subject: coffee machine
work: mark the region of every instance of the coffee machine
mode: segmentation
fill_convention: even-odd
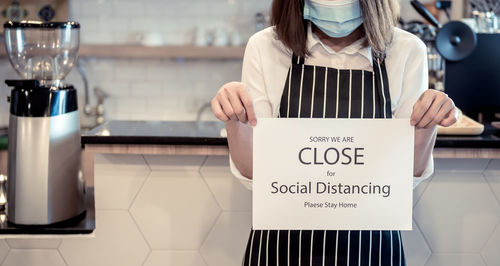
[[[50,22],[46,23],[29,21],[13,22],[4,23],[5,46],[11,64],[22,79],[18,80],[6,80],[6,84],[11,87],[8,146],[7,219],[9,223],[22,226],[44,226],[65,223],[77,220],[85,215],[85,187],[80,173],[81,157],[80,125],[76,89],[71,85],[65,84],[64,79],[77,60],[79,45],[79,24],[75,22]]]

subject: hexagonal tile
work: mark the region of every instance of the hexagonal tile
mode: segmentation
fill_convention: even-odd
[[[7,244],[11,247],[9,248],[18,249],[54,249],[58,248],[61,243],[61,239],[29,238],[24,238],[22,239],[6,239]]]
[[[488,265],[500,265],[500,233],[500,224],[498,224],[494,232],[491,236],[491,237],[486,244],[483,249],[482,252],[483,257],[487,264]]]
[[[214,194],[217,201],[224,211],[251,211],[252,203],[252,192],[244,187],[231,173],[229,167],[229,161],[228,156],[209,156],[200,170],[200,172],[205,179],[210,189]]]
[[[214,223],[220,212],[220,208],[199,173],[191,171],[153,171],[141,190],[131,207],[130,211],[150,245],[155,249],[173,249],[177,250],[186,249],[198,249]]]
[[[0,262],[4,260],[4,259],[7,255],[9,251],[9,247],[5,241],[4,240],[0,240]]]
[[[198,252],[194,251],[153,251],[148,258],[144,264],[144,266],[163,266],[167,265],[184,266],[205,266],[206,264],[203,259]]]
[[[96,154],[95,161],[95,195],[96,209],[101,210],[109,209],[113,210],[127,210],[130,206],[137,193],[149,174],[150,170],[144,159],[141,155]]]
[[[150,250],[144,239],[130,215],[127,211],[97,211],[96,216],[96,223],[95,238],[86,238],[64,239],[59,249],[62,255],[69,265],[76,266],[84,266],[91,265],[96,266],[101,265],[105,266],[114,265],[118,265],[122,266],[129,265],[141,265],[146,258]]]
[[[500,204],[500,175],[494,175],[485,173],[484,175],[494,194],[499,204]]]
[[[423,266],[426,262],[431,254],[431,251],[422,235],[420,230],[413,220],[413,231],[401,231],[401,235],[403,242],[404,251],[406,259],[407,265],[416,266],[420,265]]]
[[[149,165],[153,171],[198,171],[204,161],[206,156],[196,155],[143,155]]]
[[[485,170],[484,173],[495,174],[500,175],[500,159],[492,159]]]
[[[418,186],[417,187],[413,189],[413,206],[415,206],[430,182],[431,182],[434,175],[433,173],[433,175],[426,179],[420,182]]]
[[[479,254],[444,254],[434,253],[429,259],[425,266],[485,266],[484,262]]]
[[[466,173],[437,173],[414,208],[414,217],[433,252],[478,252],[487,240],[500,219],[500,208],[482,174]]]
[[[496,197],[500,205],[500,159],[493,159],[495,160],[491,160],[491,161],[487,168],[484,172],[484,174],[487,180],[495,194]]]
[[[20,249],[18,250],[14,249],[10,251],[2,265],[3,266],[17,266],[21,265],[38,266],[44,266],[48,265],[55,266],[64,266],[66,265],[64,261],[57,250],[44,250],[40,249],[28,250]]]
[[[243,258],[251,226],[251,212],[223,212],[220,216],[212,230],[200,250],[202,255],[209,266],[227,266],[240,265]]]
[[[482,173],[485,170],[489,163],[490,159],[467,159],[445,158],[435,158],[435,171],[438,172],[478,172]]]

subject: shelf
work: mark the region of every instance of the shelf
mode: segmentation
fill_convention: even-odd
[[[245,47],[209,47],[187,46],[163,46],[153,47],[138,45],[82,45],[79,52],[80,56],[95,57],[124,58],[153,58],[157,59],[174,58],[205,59],[242,59]]]
[[[237,47],[220,47],[178,46],[161,46],[153,47],[138,45],[82,45],[79,50],[79,56],[86,57],[122,58],[141,59],[165,59],[176,58],[199,59],[242,59],[244,53],[245,47],[241,46]],[[6,55],[4,46],[0,46],[0,57],[5,57]]]

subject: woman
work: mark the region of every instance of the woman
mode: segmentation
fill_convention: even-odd
[[[444,93],[428,89],[426,46],[416,37],[395,27],[399,8],[396,0],[274,0],[272,7],[272,26],[255,34],[248,42],[243,62],[242,82],[231,82],[222,87],[212,101],[212,108],[215,116],[226,123],[232,173],[250,187],[252,176],[252,126],[257,124],[257,117],[346,118],[409,118],[415,130],[414,169],[414,186],[433,173],[432,152],[436,134],[436,125],[451,126],[456,120],[456,109],[452,100]],[[251,230],[243,264],[251,265],[406,265],[400,233],[396,231],[361,231]]]

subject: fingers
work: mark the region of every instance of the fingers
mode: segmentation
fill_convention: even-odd
[[[255,126],[257,122],[257,119],[253,105],[253,103],[247,91],[243,87],[243,90],[240,90],[239,95],[240,95],[240,99],[246,111],[246,115],[248,120],[252,126]]]
[[[238,94],[236,92],[232,92],[229,88],[225,88],[225,92],[228,97],[229,101],[234,112],[239,121],[245,123],[248,121],[244,106],[243,105]]]
[[[229,117],[225,115],[220,104],[216,98],[213,98],[211,102],[211,104],[212,110],[215,116],[220,120],[225,122],[229,120]]]
[[[413,108],[413,112],[411,116],[411,124],[418,128],[430,128],[439,124],[445,126],[449,126],[456,121],[456,109],[453,101],[445,93],[433,90],[428,90],[423,94],[415,104]]]
[[[432,103],[427,111],[422,118],[417,124],[417,128],[428,128],[434,126],[440,122],[440,120],[436,121],[438,114],[447,102],[447,97],[443,94],[441,95],[437,95],[434,99]],[[449,111],[449,110],[450,109],[446,110],[445,114]]]
[[[413,111],[412,113],[410,122],[412,126],[414,126],[421,121],[422,118],[429,108],[433,101],[435,97],[434,93],[430,92],[430,90],[428,90],[422,94],[414,105],[413,107]]]
[[[224,89],[222,89],[217,95],[216,97],[218,100],[226,116],[228,116],[231,120],[238,121],[238,120],[237,116],[236,116],[226,93]]]
[[[425,129],[430,128],[441,123],[446,116],[454,109],[454,106],[452,102],[450,101],[445,101],[445,102],[441,107],[438,112],[434,117],[428,124],[424,126]]]
[[[224,85],[219,90],[217,94],[213,99],[211,103],[213,114],[220,120],[226,122],[230,120],[245,123],[250,122],[252,126],[256,126],[256,117],[252,101],[244,85],[239,82],[231,82]]]
[[[456,122],[457,122],[457,111],[455,107],[450,111],[449,111],[447,115],[445,117],[439,124],[444,127],[448,127],[452,125]]]

